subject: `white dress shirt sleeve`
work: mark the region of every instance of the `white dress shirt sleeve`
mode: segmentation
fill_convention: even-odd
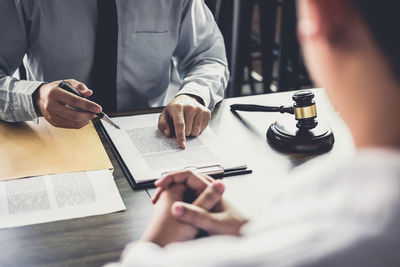
[[[217,237],[212,237],[212,242],[209,242],[208,238],[188,242],[171,244],[164,248],[162,248],[153,243],[147,242],[137,242],[133,243],[126,248],[119,263],[114,263],[106,265],[106,267],[126,267],[130,266],[143,267],[153,267],[157,266],[168,267],[195,266],[245,266],[249,259],[243,255],[243,248],[240,244],[241,239],[236,237],[228,236],[219,236]]]
[[[140,242],[133,243],[126,248],[119,263],[108,264],[107,267],[126,267],[130,266],[141,267],[176,267],[197,266],[208,267],[227,266],[231,267],[248,266],[299,267],[336,266],[348,267],[359,266],[367,267],[380,266],[398,266],[399,257],[387,256],[396,254],[390,248],[394,248],[395,239],[389,240],[397,224],[393,224],[388,230],[386,217],[383,221],[381,216],[371,216],[363,214],[343,214],[343,210],[338,210],[333,213],[329,212],[319,212],[311,213],[303,218],[297,214],[300,209],[289,210],[290,215],[283,214],[288,210],[281,211],[281,215],[278,221],[271,224],[268,221],[275,221],[273,217],[264,218],[244,231],[244,237],[222,236],[217,236],[199,239],[187,242],[175,243],[162,248],[152,243]],[[398,262],[395,264],[378,264],[383,258],[388,262]],[[371,258],[364,256],[369,254]]]
[[[305,267],[334,266],[348,267],[361,266],[365,267],[386,266],[400,266],[399,246],[400,202],[399,191],[400,151],[376,151],[372,150],[359,153],[353,157],[344,157],[333,164],[331,157],[321,158],[298,167],[291,177],[286,179],[262,199],[263,209],[259,216],[242,227],[242,237],[224,236],[207,237],[187,242],[175,243],[162,248],[152,243],[136,242],[127,247],[119,263],[109,266],[139,266],[143,267],[152,266],[178,267],[197,266],[227,266],[231,267],[242,266]]]
[[[223,99],[224,93],[224,89],[226,88],[229,75],[223,37],[218,28],[211,13],[202,0],[195,0],[191,1],[186,1],[183,14],[180,32],[180,37],[174,55],[177,60],[177,67],[179,75],[183,78],[181,88],[178,94],[191,94],[200,97],[204,102],[205,106],[213,110],[216,104]]]
[[[18,69],[27,50],[27,31],[23,17],[23,13],[19,4],[12,0],[0,1],[0,120],[11,121],[9,122],[34,120],[37,116],[32,99],[32,93],[44,82],[36,81],[22,81],[10,76]]]

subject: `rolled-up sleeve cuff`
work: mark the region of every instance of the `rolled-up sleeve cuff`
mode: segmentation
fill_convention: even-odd
[[[14,98],[11,102],[9,108],[9,112],[7,112],[9,117],[8,119],[12,121],[26,121],[37,120],[38,116],[36,112],[32,97],[33,93],[44,83],[40,81],[19,81],[14,85],[13,92],[14,92],[13,96]]]
[[[210,89],[206,86],[198,84],[198,83],[193,82],[191,83],[185,84],[179,91],[177,95],[188,94],[194,95],[200,97],[203,101],[205,106],[211,110],[215,107],[212,105],[211,107],[210,103],[211,105]]]

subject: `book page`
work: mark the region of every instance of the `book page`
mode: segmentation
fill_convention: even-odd
[[[158,128],[157,123],[159,114],[150,114],[146,115],[112,118],[121,128],[121,130],[114,129],[105,123],[103,124],[107,132],[129,170],[137,183],[158,179],[165,173],[187,169],[195,169],[214,166],[218,166],[225,169],[234,167],[245,166],[245,163],[239,161],[237,155],[222,142],[219,137],[214,134],[212,130],[208,128],[197,138],[187,137],[187,148],[183,151],[179,146],[177,141],[174,137],[169,138],[164,136]]]
[[[127,130],[127,134],[132,142],[136,147],[143,158],[147,166],[151,169],[163,171],[168,170],[177,170],[183,167],[192,166],[194,162],[199,166],[204,166],[213,162],[217,162],[218,160],[217,156],[208,148],[200,138],[187,138],[186,147],[185,151],[181,149],[175,139],[166,137],[160,132],[158,128],[152,127],[146,127],[144,128],[138,128]]]
[[[120,211],[126,209],[122,200],[111,173],[108,169],[95,171],[68,173],[33,177],[0,182],[0,228],[14,227],[75,218],[104,214]]]

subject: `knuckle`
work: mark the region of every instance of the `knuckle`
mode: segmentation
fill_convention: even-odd
[[[49,111],[51,108],[51,104],[47,101],[43,104],[43,108],[45,111]]]
[[[70,105],[74,106],[75,107],[78,105],[79,101],[79,99],[75,97],[71,99],[71,101]]]
[[[165,127],[166,125],[167,124],[165,119],[164,116],[161,115],[159,118],[158,125],[159,128]]]
[[[193,105],[189,105],[185,107],[185,111],[189,113],[192,113],[196,111],[196,107],[192,106]]]
[[[205,201],[210,202],[216,201],[218,199],[218,195],[217,192],[215,192],[209,185],[209,187],[205,195]]]
[[[186,217],[187,221],[192,222],[194,222],[198,220],[199,218],[200,217],[198,212],[193,210],[188,210],[187,215]]]
[[[178,121],[176,122],[175,123],[175,128],[182,129],[185,127],[185,123],[182,121]]]
[[[192,170],[188,170],[187,173],[188,176],[195,176],[195,172]]]
[[[174,108],[178,111],[182,111],[184,107],[184,104],[182,103],[178,103],[180,102],[174,104]]]
[[[54,98],[56,96],[57,92],[54,87],[52,88],[50,88],[47,95],[48,95],[48,98]]]
[[[87,111],[89,111],[95,108],[95,106],[90,103],[89,103],[85,101],[84,103],[83,101],[83,109]]]
[[[182,171],[182,174],[187,177],[193,176],[194,174],[195,173],[191,170],[184,170],[186,171]]]
[[[167,108],[165,108],[162,112],[159,117],[159,121],[164,121],[164,122],[168,121],[169,117],[169,112]]]
[[[202,113],[203,112],[203,108],[198,106],[194,108],[195,113],[197,114],[198,113]]]

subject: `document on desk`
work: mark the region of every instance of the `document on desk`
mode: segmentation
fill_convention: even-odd
[[[58,128],[53,126],[43,118],[40,118],[38,124],[34,122],[26,122],[14,123],[0,122],[0,138],[1,142],[0,149],[0,181],[10,180],[24,177],[46,175],[60,173],[99,170],[113,168],[94,126],[91,122],[87,125],[79,130]]]
[[[0,228],[14,227],[83,217],[112,213],[126,209],[118,190],[110,170],[93,171],[69,173],[41,176],[5,181],[0,182]]]
[[[112,118],[122,128],[119,130],[115,129],[106,124],[103,124],[106,134],[110,140],[120,161],[125,165],[136,184],[154,181],[169,172],[187,169],[204,172],[223,169],[224,170],[236,168],[246,168],[246,165],[240,157],[236,154],[208,127],[198,138],[187,138],[187,148],[184,150],[180,149],[178,142],[175,138],[166,138],[157,127],[159,114],[142,115]]]

